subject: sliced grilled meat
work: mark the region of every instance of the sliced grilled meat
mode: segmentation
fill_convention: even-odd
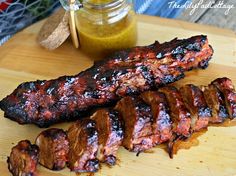
[[[180,88],[180,91],[184,101],[185,105],[190,113],[191,113],[191,129],[194,131],[198,131],[204,128],[207,128],[209,120],[212,116],[211,111],[212,110],[208,107],[204,97],[203,93],[200,88],[192,84],[188,84]]]
[[[94,121],[90,119],[83,119],[81,120],[76,122],[68,129],[69,151],[69,160],[68,164],[71,171],[80,172],[96,172],[99,168],[99,162],[97,158],[96,157],[98,150],[98,134],[95,121]]]
[[[168,104],[170,109],[171,119],[173,123],[173,132],[180,136],[190,137],[188,136],[190,135],[191,119],[190,114],[185,105],[182,97],[180,91],[179,93],[178,89],[172,86],[168,86],[160,89],[158,90],[163,93],[164,93],[167,99]]]
[[[176,150],[175,143],[179,141],[180,140],[184,140],[188,138],[191,134],[191,119],[190,114],[185,105],[182,97],[181,94],[176,87],[170,86],[165,87],[158,90],[163,93],[164,93],[167,99],[168,104],[170,108],[170,113],[171,115],[173,134],[171,138],[168,143],[168,151],[170,158],[173,158],[173,155],[177,152]]]
[[[7,161],[9,170],[12,174],[14,176],[35,176],[36,174],[36,170],[38,162],[39,154],[39,150],[38,146],[34,145],[31,144],[30,141],[26,140],[22,140],[15,146],[12,149],[10,156]]]
[[[211,82],[213,83],[210,83],[217,87],[224,96],[224,99],[226,106],[227,109],[231,119],[236,118],[236,92],[234,86],[232,82],[229,78],[223,77],[225,78],[219,78]]]
[[[208,106],[209,106],[212,111],[212,117],[208,119],[210,123],[220,123],[224,121],[225,119],[229,117],[229,115],[226,108],[224,101],[224,98],[222,93],[213,85],[209,85],[207,86],[203,86],[202,89],[204,93],[204,97]]]
[[[36,139],[36,144],[39,148],[40,149],[39,156],[39,163],[45,167],[52,170],[59,170],[64,169],[68,160],[69,144],[67,137],[67,134],[62,129],[52,128],[44,131],[40,133]]]
[[[120,100],[117,104],[115,108],[117,110],[121,113],[125,125],[124,127],[124,131],[125,131],[124,135],[123,146],[130,151],[139,152],[141,152],[150,148],[154,146],[155,145],[155,141],[153,141],[153,134],[152,123],[153,119],[151,109],[152,108],[148,105],[138,97],[132,97],[128,96]]]
[[[90,117],[97,123],[98,137],[99,148],[98,151],[98,158],[101,162],[105,162],[110,165],[114,165],[116,162],[116,154],[118,149],[122,143],[124,135],[121,119],[121,118],[118,112],[114,110],[108,109],[102,109],[97,111]]]
[[[101,106],[111,102],[117,102],[122,96],[138,94],[154,87],[156,88],[178,80],[184,77],[184,72],[196,68],[206,68],[213,53],[212,47],[208,44],[207,36],[195,36],[188,39],[182,40],[173,39],[172,41],[161,44],[157,42],[151,45],[142,47],[136,47],[118,52],[105,60],[97,63],[90,68],[74,76],[64,76],[54,80],[45,81],[39,81],[23,83],[7,97],[0,101],[0,107],[5,113],[5,117],[18,122],[21,124],[32,123],[42,127],[46,127],[59,122],[78,119],[91,108],[95,106]]]
[[[172,125],[169,113],[169,110],[166,98],[164,94],[156,91],[147,91],[141,94],[141,98],[149,105],[150,105],[152,110],[153,116],[153,133],[155,136],[154,140],[156,140],[155,143],[158,144],[168,141],[171,138],[172,134]]]

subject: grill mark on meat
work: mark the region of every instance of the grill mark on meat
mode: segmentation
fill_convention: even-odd
[[[31,144],[30,141],[26,140],[21,140],[23,141],[18,142],[18,144],[12,148],[11,153],[7,160],[8,166],[9,171],[11,172],[13,176],[25,175],[28,176],[35,176],[36,174],[36,170],[38,162],[39,154],[39,150],[38,146],[34,145]]]
[[[207,106],[203,93],[200,88],[192,84],[188,84],[180,88],[180,91],[184,101],[185,105],[191,114],[191,129],[194,131],[198,131],[204,128],[207,128],[209,120],[212,116],[211,111],[211,109]]]
[[[44,131],[40,133],[36,139],[36,144],[39,148],[39,163],[45,167],[52,170],[60,170],[64,169],[68,160],[69,144],[67,137],[67,134],[62,129],[52,128]]]
[[[96,124],[93,120],[89,119],[83,119],[81,120],[76,122],[68,129],[69,151],[69,167],[71,171],[80,172],[96,172],[99,168],[99,163],[97,158],[96,157],[98,149],[98,133],[96,128]]]
[[[97,157],[99,161],[107,163],[109,165],[115,165],[116,161],[116,154],[118,149],[121,145],[123,140],[124,134],[120,115],[117,111],[109,109],[102,109],[97,111],[96,111],[91,117],[89,117],[95,121],[97,125],[98,135],[98,142],[99,144]]]
[[[90,68],[74,76],[64,76],[54,80],[29,82],[23,83],[7,97],[0,101],[0,107],[5,113],[5,117],[18,122],[21,124],[32,123],[42,127],[47,127],[53,124],[65,121],[69,121],[79,119],[90,109],[96,106],[103,106],[109,103],[116,102],[124,96],[139,94],[144,91],[159,87],[178,80],[184,77],[184,72],[196,68],[206,68],[214,51],[208,43],[206,36],[193,36],[189,39],[179,40],[175,39],[171,41],[161,44],[157,42],[149,46],[140,47],[136,47],[118,52],[103,61],[96,63]]]

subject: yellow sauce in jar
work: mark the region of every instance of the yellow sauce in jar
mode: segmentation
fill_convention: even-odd
[[[109,19],[110,17],[106,11],[100,14],[102,19],[100,23],[94,23],[93,20],[88,20],[94,18],[92,15],[89,18],[87,14],[80,10],[77,13],[77,18],[76,24],[79,35],[80,45],[82,51],[96,59],[100,59],[113,52],[122,49],[129,48],[135,46],[137,39],[137,26],[136,22],[135,13],[133,10],[129,10],[129,11],[123,18],[118,21],[113,23],[109,23]],[[89,0],[92,1],[101,2],[98,0]],[[105,0],[108,1],[110,0]]]

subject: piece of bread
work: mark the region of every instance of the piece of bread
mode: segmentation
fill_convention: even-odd
[[[69,12],[68,12],[61,8],[48,18],[44,25],[42,27],[38,35],[37,40],[39,43],[41,45],[46,48],[50,50],[56,49],[58,47],[68,38],[70,34],[69,23]]]

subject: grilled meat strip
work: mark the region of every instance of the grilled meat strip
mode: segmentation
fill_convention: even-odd
[[[96,128],[96,122],[90,119],[83,119],[81,120],[76,122],[68,129],[69,151],[69,160],[68,164],[71,171],[80,172],[96,172],[99,168],[99,162],[97,158],[96,157],[98,150],[98,132]]]
[[[13,147],[10,156],[7,160],[8,166],[9,171],[11,172],[13,176],[35,176],[36,174],[36,170],[38,162],[39,154],[39,149],[36,145],[32,145],[29,140],[22,140],[24,141],[20,141],[17,145]]]
[[[188,39],[180,40],[175,39],[171,41],[160,44],[158,41],[151,45],[143,47],[136,47],[118,52],[107,59],[99,62],[90,68],[74,76],[64,76],[54,80],[27,82],[20,85],[8,96],[0,102],[0,108],[6,112],[4,116],[21,124],[33,123],[41,127],[46,127],[59,122],[78,119],[91,108],[95,106],[101,106],[109,103],[118,101],[122,96],[138,94],[146,90],[159,87],[178,80],[184,77],[184,72],[196,68],[206,68],[213,53],[213,50],[209,44],[206,36],[201,35],[192,37]]]
[[[97,111],[90,117],[90,118],[94,120],[95,121],[97,125],[98,135],[98,140],[99,146],[97,159],[98,158],[100,162],[105,162],[110,165],[115,165],[116,161],[116,154],[118,149],[121,145],[123,140],[124,135],[123,128],[120,115],[117,111],[109,109],[102,109]]]
[[[211,82],[213,83],[210,83],[217,87],[224,96],[225,104],[231,119],[236,118],[236,92],[232,82],[229,78],[223,77],[225,78],[219,78]]]
[[[52,128],[44,131],[40,133],[36,139],[36,144],[39,148],[39,163],[45,167],[52,170],[59,170],[64,169],[68,160],[69,144],[67,137],[67,134],[62,129]]]
[[[185,105],[191,114],[191,129],[194,131],[198,131],[204,128],[207,128],[209,120],[212,116],[211,111],[211,109],[207,106],[203,93],[200,88],[192,84],[188,84],[182,87],[181,87],[179,91],[181,92]]]
[[[141,97],[147,104],[151,106],[151,108],[153,116],[153,134],[157,137],[153,138],[156,139],[155,143],[158,144],[160,144],[169,140],[171,140],[170,139],[172,135],[172,125],[169,113],[169,109],[165,95],[162,93],[154,91],[147,91],[141,94]]]
[[[151,107],[144,102],[141,98],[137,97],[132,97],[128,96],[120,100],[117,104],[115,108],[116,110],[120,112],[124,122],[124,135],[123,146],[130,151],[137,152],[141,152],[145,150],[149,149],[155,145],[155,140],[154,140],[152,124],[153,118],[151,110]]]
[[[204,97],[206,101],[207,104],[212,111],[212,116],[213,117],[209,118],[209,122],[214,124],[215,123],[220,123],[224,121],[225,119],[229,117],[229,115],[226,108],[224,101],[224,97],[222,93],[213,85],[209,84],[211,85],[205,86],[203,86],[202,89],[204,93]]]

